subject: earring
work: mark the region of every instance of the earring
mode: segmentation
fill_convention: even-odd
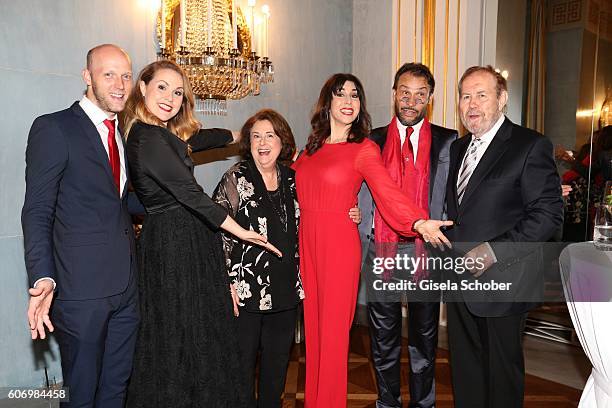
[[[328,113],[329,111],[328,110],[324,110],[322,113],[323,118],[326,120],[330,119],[329,118],[329,113]]]
[[[358,115],[356,119],[356,122],[359,122],[360,113],[358,113]]]

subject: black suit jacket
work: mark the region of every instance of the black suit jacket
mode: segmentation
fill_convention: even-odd
[[[108,157],[97,130],[78,103],[74,103],[69,109],[39,117],[34,121],[29,134],[26,155],[26,192],[22,215],[26,266],[31,286],[38,278],[51,277],[57,282],[57,298],[67,300],[81,300],[107,297],[121,293],[127,288],[130,276],[136,270],[132,258],[135,246],[132,224],[127,205],[136,213],[142,213],[143,209],[133,194],[128,194],[126,185],[121,198],[114,183]]]
[[[514,124],[506,118],[482,157],[470,178],[460,206],[457,199],[457,179],[462,161],[472,137],[468,135],[454,142],[450,150],[450,170],[447,186],[447,217],[456,224],[445,233],[456,248],[464,253],[481,242],[490,242],[498,261],[482,278],[497,277],[512,283],[512,298],[503,298],[508,302],[478,302],[466,301],[469,311],[480,316],[501,316],[524,312],[533,307],[534,303],[521,300],[533,297],[534,290],[541,289],[542,256],[541,243],[548,241],[563,224],[563,204],[561,196],[560,181],[553,158],[553,146],[549,140],[537,132]]]
[[[430,153],[429,212],[429,216],[433,219],[445,219],[445,203],[447,178],[449,171],[449,152],[452,142],[456,140],[458,136],[457,131],[432,124],[431,125],[432,142]],[[362,221],[359,226],[362,245],[362,264],[367,252],[367,247],[372,228],[372,222],[374,206],[372,197],[365,183],[364,183],[359,194],[359,206],[362,211]],[[383,150],[387,138],[388,126],[375,128],[371,133],[369,138],[376,143]]]

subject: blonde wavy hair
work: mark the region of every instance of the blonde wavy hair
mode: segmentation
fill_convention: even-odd
[[[138,77],[127,100],[125,108],[121,115],[122,128],[126,138],[129,137],[129,133],[133,125],[137,120],[147,124],[164,127],[163,123],[153,114],[146,107],[143,94],[141,93],[140,86],[141,80],[146,86],[153,79],[158,71],[164,69],[171,69],[182,76],[184,90],[182,104],[177,114],[167,122],[166,128],[183,140],[186,141],[201,128],[201,124],[194,116],[194,107],[195,101],[193,92],[187,77],[181,68],[174,62],[167,60],[160,60],[149,64],[143,68]]]

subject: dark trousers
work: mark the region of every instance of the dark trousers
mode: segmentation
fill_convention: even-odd
[[[266,313],[258,313],[241,310],[238,318],[239,336],[239,344],[245,379],[245,393],[248,399],[248,408],[281,408],[281,397],[285,384],[285,380],[296,323],[297,308],[285,311]],[[258,397],[256,400],[254,391],[255,377],[255,370],[258,352],[260,352],[260,359],[258,389]]]
[[[501,317],[479,317],[471,313],[463,302],[448,302],[447,306],[448,314],[448,329],[450,356],[450,364],[456,408],[519,408],[523,406],[524,388],[524,362],[522,342],[526,313]]]
[[[52,320],[60,350],[64,386],[68,388],[70,401],[59,405],[63,408],[90,407],[103,408],[120,408],[124,406],[127,384],[131,373],[139,320],[137,288],[133,275],[128,286],[124,293],[105,298],[90,300],[55,300],[52,310]]]
[[[401,408],[400,382],[401,356],[401,336],[402,324],[401,301],[393,302],[367,302],[372,357],[376,376],[378,393],[377,408]],[[409,407],[415,407],[422,408],[435,406],[435,360],[438,337],[439,311],[439,302],[408,302],[408,345],[410,364],[409,386],[410,394],[410,400]],[[397,253],[402,254],[414,255],[414,245],[400,245]],[[375,254],[374,243],[370,242],[366,262],[371,262]]]

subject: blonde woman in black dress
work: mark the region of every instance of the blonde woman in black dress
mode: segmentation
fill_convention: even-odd
[[[128,407],[200,407],[235,408],[244,406],[244,397],[239,375],[240,362],[237,354],[235,325],[229,281],[225,269],[219,228],[241,239],[275,252],[276,248],[256,232],[243,229],[203,192],[193,176],[193,166],[189,152],[222,146],[233,141],[231,132],[218,129],[203,131],[193,115],[194,97],[187,79],[179,66],[169,61],[156,61],[143,69],[128,100],[125,111],[124,128],[127,139],[127,153],[133,186],[147,212],[139,243],[139,286],[141,322],[133,372],[128,395]]]

